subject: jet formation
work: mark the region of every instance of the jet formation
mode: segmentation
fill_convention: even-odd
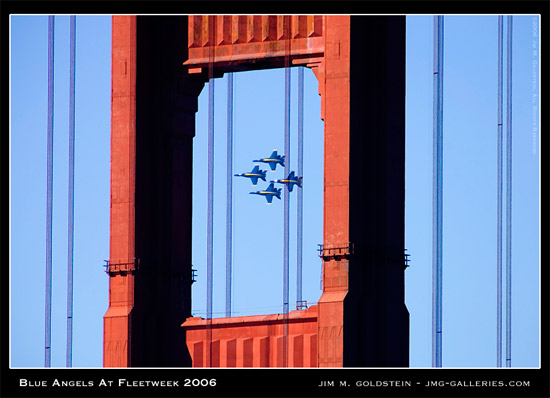
[[[273,197],[277,197],[280,201],[282,188],[275,188],[274,183],[287,185],[289,192],[292,192],[294,185],[298,185],[298,187],[302,188],[302,176],[296,176],[294,170],[285,178],[270,181],[270,185],[266,189],[249,193],[266,197],[267,204],[272,204]],[[278,155],[276,148],[269,157],[253,160],[255,162],[268,163],[272,171],[275,171],[278,164],[284,167],[285,155]],[[234,174],[237,176],[249,178],[254,186],[256,186],[259,179],[266,181],[266,176],[267,170],[260,170],[259,166],[257,163],[249,173]]]

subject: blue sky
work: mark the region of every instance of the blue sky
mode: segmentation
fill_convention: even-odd
[[[449,16],[445,17],[443,287],[443,365],[450,367],[493,367],[496,360],[496,204],[497,16]],[[11,16],[11,60],[10,205],[11,367],[42,367],[44,359],[44,296],[45,260],[47,71],[47,16]],[[108,279],[101,264],[109,255],[110,110],[110,16],[78,16],[77,21],[74,316],[73,359],[74,367],[101,367],[102,359],[103,318],[108,302]],[[538,65],[538,16],[514,16],[513,79],[513,335],[512,364],[518,367],[539,366],[539,196]],[[406,271],[406,303],[411,315],[410,355],[412,367],[431,367],[432,123],[432,92],[433,18],[429,16],[407,16],[406,191],[406,245],[412,264]],[[234,178],[234,208],[233,305],[234,315],[276,313],[282,310],[282,200],[267,206],[263,198],[247,193],[255,189],[247,179]],[[69,16],[55,17],[55,66],[52,367],[65,367],[68,167]],[[250,170],[256,157],[269,155],[274,148],[283,151],[284,70],[236,73],[234,174]],[[304,124],[304,242],[303,299],[315,304],[320,295],[321,262],[315,249],[322,240],[323,131],[316,77],[306,68]],[[206,309],[206,145],[208,89],[206,85],[199,99],[194,155],[193,265],[198,271],[198,280],[193,286],[193,314],[203,317]],[[214,316],[225,315],[225,154],[227,78],[215,80],[215,153]],[[297,69],[292,69],[291,167],[296,170]],[[295,216],[291,217],[290,304],[295,302]],[[267,173],[270,179],[283,177],[281,168]],[[291,214],[295,214],[296,194],[291,195]]]

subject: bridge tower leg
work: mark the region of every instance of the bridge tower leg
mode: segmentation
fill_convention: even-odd
[[[325,34],[324,75],[318,74],[323,99],[322,112],[325,123],[325,145],[324,248],[323,293],[319,301],[318,336],[319,367],[362,366],[409,366],[409,315],[404,302],[404,209],[405,111],[405,17],[365,17],[331,16],[325,18]]]
[[[195,116],[198,96],[204,84],[202,77],[193,77],[183,73],[182,66],[187,54],[187,17],[152,17],[114,16],[112,22],[112,94],[111,217],[109,273],[110,277],[109,308],[104,317],[104,367],[150,366],[190,366],[190,357],[185,346],[185,335],[180,326],[191,313],[191,288],[192,142],[195,132]]]
[[[323,16],[324,47],[314,70],[319,80],[325,131],[323,290],[318,310],[317,358],[319,367],[362,366],[409,366],[409,315],[404,303],[404,241],[405,17],[367,17]],[[181,325],[190,314],[191,286],[192,139],[194,135],[197,98],[205,82],[204,73],[188,74],[181,66],[188,57],[188,17],[145,17],[117,16],[113,18],[112,87],[111,250],[109,263],[110,287],[109,308],[104,318],[104,366],[189,366],[191,362]],[[206,44],[199,34],[191,40],[199,49]],[[275,58],[269,66],[280,67]]]

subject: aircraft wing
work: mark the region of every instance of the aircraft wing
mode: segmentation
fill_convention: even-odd
[[[258,179],[259,178],[255,176],[251,176],[253,177],[250,177],[253,185],[255,185],[253,186],[257,185]]]
[[[253,174],[257,174],[259,171],[259,165],[254,165],[256,166],[252,169],[251,173]]]
[[[265,195],[265,196],[268,204],[272,204],[273,196],[273,194],[269,194]]]
[[[271,159],[276,159],[277,157],[277,150],[274,150],[271,155],[270,158]]]
[[[269,164],[271,168],[272,171],[275,171],[277,164],[276,162],[269,162]]]

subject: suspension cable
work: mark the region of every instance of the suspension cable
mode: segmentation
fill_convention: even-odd
[[[497,367],[502,367],[502,190],[502,184],[503,180],[502,175],[503,167],[502,156],[503,152],[502,135],[502,117],[503,111],[502,107],[503,103],[502,97],[503,85],[503,17],[498,15],[498,99],[497,122]]]
[[[68,221],[68,251],[67,314],[67,334],[66,367],[72,367],[72,348],[73,326],[73,271],[74,249],[74,162],[75,128],[75,57],[76,35],[76,16],[70,16],[70,87],[69,110],[69,176]]]
[[[302,189],[297,189],[297,294],[296,299],[297,309],[301,308],[302,300],[302,261],[303,257],[302,253],[303,245],[303,193]],[[297,156],[298,166],[297,168],[298,178],[303,177],[303,112],[304,100],[303,96],[304,92],[304,68],[299,66],[298,71],[298,151]]]
[[[284,237],[283,260],[283,316],[284,320],[283,341],[283,367],[288,367],[288,323],[289,301],[289,220],[290,198],[288,185],[284,183]],[[283,16],[283,24],[286,40],[285,58],[284,62],[285,70],[285,90],[284,113],[284,149],[285,153],[284,170],[284,179],[290,172],[290,99],[291,89],[290,84],[291,80],[290,59],[290,29],[289,16]]]
[[[226,220],[226,310],[225,317],[231,317],[231,310],[232,304],[231,300],[232,276],[232,208],[233,210],[232,197],[233,192],[232,185],[233,161],[233,83],[233,73],[228,73],[228,80],[227,105],[227,164],[226,168],[227,172],[227,197]]]
[[[512,250],[512,160],[512,37],[513,21],[512,16],[508,16],[507,37],[507,132],[507,146],[506,169],[507,184],[506,185],[506,367],[511,367],[511,330],[512,326],[511,313],[511,302],[512,266],[511,262]]]
[[[54,30],[55,20],[54,16],[48,16],[48,106],[47,133],[47,199],[46,222],[46,274],[45,297],[45,367],[51,367],[51,304],[52,296],[51,292],[52,284],[52,226],[53,192],[53,130],[54,108]]]
[[[213,41],[210,48],[209,64],[208,69],[209,86],[208,125],[208,167],[207,220],[207,320],[208,324],[207,359],[208,367],[212,367],[212,354],[211,350],[212,336],[212,321],[213,281],[213,200],[214,178],[214,78],[213,73],[215,26],[215,16],[209,16],[209,35]]]
[[[433,218],[433,276],[432,351],[432,367],[442,367],[442,238],[443,172],[443,43],[444,23],[443,16],[434,16],[434,58],[433,93],[434,97],[433,124]]]

